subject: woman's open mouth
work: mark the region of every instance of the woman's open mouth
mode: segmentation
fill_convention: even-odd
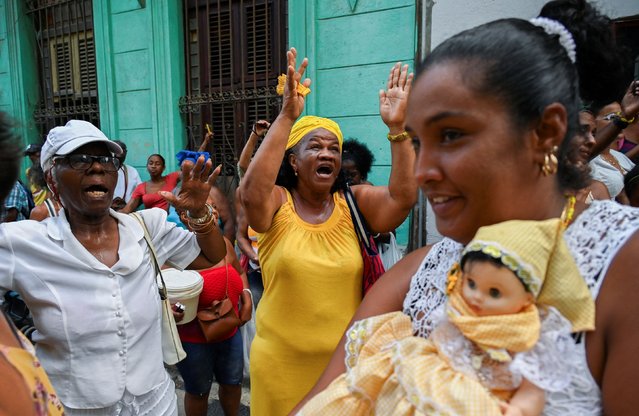
[[[84,189],[84,193],[85,193],[92,198],[102,198],[108,195],[108,189],[105,187],[101,185],[92,185],[90,186],[89,186]]]
[[[327,165],[323,165],[319,167],[318,167],[316,171],[316,173],[319,177],[326,178],[332,178],[334,170],[333,167]]]

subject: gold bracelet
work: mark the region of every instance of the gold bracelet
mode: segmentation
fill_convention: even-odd
[[[213,217],[212,220],[207,223],[200,225],[194,226],[190,224],[188,224],[189,227],[194,234],[199,235],[205,235],[210,233],[213,229],[217,227],[217,225]]]
[[[388,134],[387,137],[390,142],[400,142],[410,138],[410,136],[407,131],[403,131],[402,133],[395,135]]]
[[[191,216],[189,211],[187,210],[186,214],[187,214],[188,221],[190,224],[194,224],[196,225],[205,223],[209,221],[212,216],[213,212],[213,208],[210,204],[206,203],[204,207],[208,210],[207,211],[205,215],[201,217],[193,217]]]
[[[207,221],[202,223],[193,223],[187,216],[187,225],[190,230],[196,234],[200,235],[204,234],[208,234],[213,228],[217,227],[217,222],[215,216],[211,215],[210,216]]]
[[[217,227],[215,224],[212,224],[210,225],[204,229],[193,230],[193,233],[197,236],[201,236],[209,234]]]

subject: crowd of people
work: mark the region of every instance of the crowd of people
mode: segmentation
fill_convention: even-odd
[[[179,152],[177,171],[165,174],[167,155],[153,154],[146,159],[147,182],[126,162],[127,144],[110,138],[89,122],[74,119],[49,131],[43,143],[20,148],[8,115],[0,112],[0,289],[17,293],[29,309],[36,329],[28,340],[6,314],[0,322],[0,413],[27,415],[177,415],[175,386],[162,363],[175,364],[184,382],[186,416],[206,415],[213,381],[225,415],[238,415],[244,375],[250,375],[250,412],[256,415],[411,414],[562,415],[631,414],[639,403],[634,387],[639,336],[631,317],[639,313],[633,261],[639,245],[639,81],[625,81],[622,52],[615,46],[608,19],[586,0],[552,0],[532,20],[501,19],[461,32],[437,46],[412,74],[401,62],[393,65],[379,97],[380,118],[386,127],[391,165],[387,185],[371,183],[369,176],[375,159],[364,138],[346,138],[336,120],[301,113],[313,84],[304,76],[309,62],[292,47],[287,53],[287,73],[280,77],[281,109],[275,120],[255,120],[238,161],[238,187],[230,196],[214,185],[220,170],[205,150],[213,134],[209,130],[198,150]],[[419,188],[432,206],[442,241],[383,262],[386,272],[372,277],[367,256],[381,256],[417,201]],[[199,290],[189,298],[176,298],[167,274],[195,279]],[[380,252],[369,253],[358,231],[360,219]],[[23,155],[32,161],[21,182],[18,171]]]

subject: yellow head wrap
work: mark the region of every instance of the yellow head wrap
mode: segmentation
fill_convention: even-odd
[[[594,326],[595,305],[587,285],[582,277],[564,240],[561,220],[557,218],[543,221],[530,221],[512,220],[480,228],[472,241],[465,247],[462,256],[470,252],[479,251],[499,260],[503,265],[513,271],[531,293],[536,297],[538,305],[554,306],[572,325],[574,331],[593,330]]]
[[[310,132],[317,129],[322,128],[334,134],[337,138],[339,143],[340,151],[342,150],[343,136],[338,124],[331,119],[314,116],[304,116],[297,121],[293,126],[287,142],[286,150],[290,149],[300,142],[303,137]]]

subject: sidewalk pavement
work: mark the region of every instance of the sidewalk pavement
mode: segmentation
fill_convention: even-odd
[[[167,371],[175,383],[178,403],[178,416],[185,416],[184,407],[184,383],[176,367],[174,366],[166,366]],[[214,381],[209,397],[209,404],[207,416],[223,416],[224,414],[218,400],[218,385]],[[239,416],[248,416],[250,413],[250,389],[248,380],[245,378],[242,388],[242,393]]]

